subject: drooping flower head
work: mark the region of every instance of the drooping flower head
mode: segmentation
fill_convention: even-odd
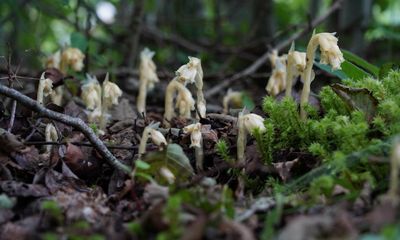
[[[266,129],[264,123],[264,119],[260,116],[256,114],[252,113],[249,114],[246,114],[240,117],[244,118],[243,119],[244,128],[245,127],[248,133],[252,134],[257,127],[261,133],[262,132],[266,131]]]
[[[86,83],[82,85],[81,89],[82,89],[81,97],[87,108],[87,109],[92,110],[101,107],[101,87],[96,77],[91,75],[87,74],[87,78]]]
[[[199,58],[193,57],[187,57],[189,58],[189,62],[186,64],[182,66],[176,71],[176,75],[177,75],[180,82],[187,83],[195,83],[195,81],[196,75],[201,74],[201,79],[202,77],[203,72],[199,70],[199,65],[201,68],[201,61]]]
[[[196,124],[191,124],[183,128],[184,133],[190,133],[191,135],[191,143],[190,147],[196,147],[200,148],[201,146],[202,137],[201,128],[201,123],[194,123]]]
[[[313,35],[313,36],[310,41],[315,41],[319,44],[321,53],[321,56],[320,63],[325,64],[327,64],[331,66],[333,70],[340,69],[341,69],[341,63],[345,61],[344,60],[343,55],[338,46],[338,38],[335,37],[335,33],[320,33]]]
[[[107,73],[106,77],[103,83],[103,103],[101,104],[105,104],[105,106],[117,105],[118,104],[118,100],[122,95],[122,91],[118,86],[118,85],[114,83],[109,81],[109,74]]]

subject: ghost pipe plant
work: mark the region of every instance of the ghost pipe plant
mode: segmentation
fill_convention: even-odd
[[[307,119],[307,114],[304,109],[308,102],[309,98],[311,81],[312,81],[312,69],[315,57],[316,50],[320,47],[321,54],[320,63],[327,64],[331,66],[333,70],[341,69],[340,65],[344,60],[343,55],[340,50],[337,44],[338,40],[335,36],[335,33],[323,33],[315,34],[315,30],[308,44],[306,56],[307,56],[306,62],[306,66],[304,74],[304,83],[300,103],[300,115],[303,120]]]
[[[245,109],[239,113],[237,124],[238,128],[237,145],[237,162],[240,166],[245,164],[245,150],[247,139],[247,134],[250,133],[251,135],[254,133],[255,129],[259,129],[260,133],[267,131],[264,125],[264,119],[260,116],[256,114],[251,113],[247,114],[244,114]],[[244,183],[242,178],[239,178],[239,182],[238,191],[241,196],[244,188]]]
[[[81,71],[84,66],[83,59],[84,61],[85,55],[77,48],[73,48],[69,47],[61,51],[58,51],[53,55],[48,58],[46,63],[46,67],[53,67],[59,69],[65,75],[69,67],[74,71]],[[62,105],[63,90],[63,86],[58,86],[55,90],[51,95],[53,103],[58,105]]]
[[[159,123],[152,123],[146,127],[143,131],[141,140],[140,141],[139,149],[138,153],[139,155],[139,159],[146,151],[146,145],[149,138],[150,136],[150,138],[154,144],[160,147],[166,146],[167,142],[165,138],[161,132],[157,130],[155,130],[159,127]]]
[[[201,130],[202,126],[201,123],[194,123],[196,124],[191,124],[183,128],[184,133],[190,134],[191,142],[191,143],[190,147],[194,147],[195,149],[196,166],[198,170],[203,170],[203,161],[204,157],[203,148],[203,140]]]
[[[45,72],[43,72],[40,78],[38,88],[37,95],[37,99],[38,103],[43,104],[44,98],[51,94],[53,92],[52,87],[52,80],[47,78],[45,78]]]
[[[189,55],[189,62],[186,64],[182,66],[176,71],[176,75],[179,79],[179,81],[185,85],[188,83],[195,83],[196,89],[197,89],[196,96],[196,102],[198,113],[201,115],[197,117],[205,117],[206,111],[206,102],[203,93],[203,72],[200,59],[195,57],[190,57]]]
[[[100,121],[101,113],[101,101],[102,89],[96,77],[94,76],[90,76],[88,73],[86,83],[82,85],[81,90],[82,90],[81,95],[81,97],[86,106],[87,109],[89,110],[88,117],[89,122],[92,123],[98,122]]]
[[[175,93],[178,92],[177,101],[177,105],[179,109],[180,116],[189,117],[191,112],[194,108],[194,101],[192,96],[189,90],[185,86],[182,82],[178,81],[179,77],[175,77],[168,85],[166,89],[165,101],[164,124],[168,127],[170,126],[169,121],[173,118],[175,114],[173,102]]]
[[[235,106],[242,105],[243,97],[243,96],[242,92],[236,91],[232,91],[230,88],[225,96],[224,95],[223,102],[223,112],[224,114],[228,114],[229,110],[229,105],[231,101]]]
[[[291,96],[291,92],[293,85],[293,79],[294,79],[303,74],[306,64],[306,53],[302,52],[295,51],[295,47],[294,42],[293,42],[287,56],[286,77],[286,90],[285,95],[290,98]]]
[[[286,85],[286,55],[278,56],[278,52],[275,50],[273,50],[272,54],[269,56],[272,68],[273,69],[267,85],[266,90],[270,95],[275,96],[285,89]]]
[[[118,103],[118,98],[122,96],[122,92],[118,85],[109,81],[109,74],[107,73],[104,81],[102,85],[102,93],[101,110],[100,125],[100,129],[104,130],[106,126],[109,116],[108,112],[109,108],[113,105],[117,105]]]
[[[58,141],[58,136],[57,131],[53,124],[51,123],[50,123],[46,125],[45,132],[45,138],[46,142],[54,142]],[[52,149],[52,146],[50,145],[46,145],[46,153],[50,153]]]
[[[137,109],[139,113],[145,113],[146,111],[146,101],[147,91],[148,91],[154,88],[154,84],[160,81],[156,73],[156,66],[152,59],[155,53],[147,48],[146,48],[141,52],[140,56],[139,77],[140,81],[139,94],[137,100]]]

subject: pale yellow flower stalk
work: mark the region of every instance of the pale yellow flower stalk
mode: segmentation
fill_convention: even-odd
[[[178,81],[179,77],[175,77],[168,85],[166,89],[165,102],[164,123],[168,128],[170,125],[170,120],[175,116],[174,103],[173,105],[174,96],[177,91],[178,95],[177,104],[180,111],[180,115],[186,117],[190,117],[190,111],[194,109],[194,101],[189,90],[185,87],[184,83]]]
[[[43,72],[40,78],[38,87],[37,96],[37,100],[39,104],[43,104],[44,98],[45,97],[49,96],[52,92],[52,80],[47,78],[45,78],[45,72]]]
[[[292,98],[291,93],[291,92],[293,85],[293,79],[297,78],[297,77],[302,75],[305,69],[306,63],[306,53],[297,51],[295,51],[295,47],[294,42],[293,42],[287,56],[286,77],[287,84],[286,85],[286,91],[285,93],[286,97]]]
[[[304,74],[304,83],[302,92],[301,96],[300,107],[301,105],[300,114],[301,118],[304,120],[307,118],[307,114],[304,108],[308,103],[310,91],[310,87],[312,79],[312,69],[315,57],[316,50],[320,47],[321,55],[321,63],[325,64],[329,64],[333,70],[340,69],[340,65],[344,60],[343,55],[340,50],[337,44],[338,40],[333,33],[323,33],[315,34],[315,30],[308,44],[307,49],[307,59],[306,66]]]
[[[202,126],[201,123],[194,123],[196,124],[191,124],[183,128],[184,133],[191,134],[191,143],[190,147],[194,147],[195,149],[196,166],[198,170],[203,170],[204,153],[203,152],[203,140],[201,130]]]
[[[242,105],[242,102],[243,96],[242,92],[236,91],[232,91],[230,88],[225,96],[224,95],[223,102],[223,112],[224,114],[228,114],[229,110],[229,105],[231,102],[236,106]]]
[[[156,66],[152,59],[155,53],[155,52],[151,51],[147,48],[146,48],[141,52],[140,56],[139,77],[140,81],[139,94],[137,100],[137,109],[140,114],[144,113],[145,115],[146,111],[146,100],[147,92],[152,89],[154,88],[154,84],[160,81],[159,80],[159,79],[156,72]]]
[[[260,116],[256,114],[251,113],[249,114],[244,114],[243,111],[239,113],[237,124],[238,129],[237,144],[237,162],[240,166],[245,164],[245,151],[248,133],[253,134],[254,130],[258,128],[261,133],[266,131],[266,129],[264,125],[264,119]],[[244,187],[244,183],[242,178],[239,178],[239,187],[238,185],[239,192],[243,193]]]
[[[45,138],[46,142],[57,142],[58,140],[58,134],[56,129],[52,123],[48,123],[46,126],[45,131]],[[51,145],[46,145],[46,153],[50,153],[52,149],[53,146]]]
[[[203,72],[200,59],[195,57],[190,57],[189,55],[189,62],[186,64],[180,67],[176,72],[176,76],[178,77],[178,81],[179,81],[185,85],[188,83],[195,83],[197,91],[196,94],[196,103],[198,111],[200,115],[198,118],[201,116],[201,117],[205,117],[206,113],[206,102],[203,93]]]
[[[267,84],[266,89],[269,95],[274,96],[278,95],[281,92],[286,88],[286,60],[287,56],[286,55],[278,56],[278,54],[276,50],[274,50],[270,56],[270,60],[272,68],[273,69],[270,77]]]
[[[109,108],[113,105],[117,105],[119,101],[119,97],[123,96],[122,95],[122,91],[118,86],[118,85],[114,83],[109,81],[109,74],[107,73],[104,81],[102,85],[102,99],[101,108],[102,110],[100,122],[100,129],[104,130],[106,126],[109,116],[108,112]]]
[[[139,150],[138,152],[139,158],[146,152],[146,145],[149,138],[151,139],[153,143],[160,147],[166,146],[167,142],[165,138],[161,132],[154,128],[158,128],[159,124],[160,123],[151,123],[149,126],[145,127],[144,131],[143,129],[142,137],[140,141]]]

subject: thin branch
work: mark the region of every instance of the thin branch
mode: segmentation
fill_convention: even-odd
[[[48,145],[56,145],[58,146],[65,145],[68,143],[78,146],[89,147],[96,147],[92,144],[87,142],[57,142],[39,141],[27,141],[23,143],[26,145],[33,145],[37,146]],[[105,146],[109,149],[129,150],[137,150],[138,148],[138,146],[125,146],[107,145],[105,143]]]
[[[250,75],[256,71],[267,61],[271,51],[270,49],[261,56],[251,65],[245,69],[229,78],[224,80],[219,84],[216,85],[207,91],[206,90],[205,97],[207,98],[211,97],[221,92],[225,88],[231,86],[233,82],[237,81],[237,80]],[[274,49],[279,51],[290,45],[294,41],[309,32],[318,25],[324,21],[332,14],[341,7],[341,5],[344,0],[338,0],[328,9],[326,13],[315,19],[311,22],[310,26],[308,25],[302,30],[294,34],[289,38],[277,45]]]
[[[47,109],[36,101],[26,96],[15,90],[0,84],[0,94],[4,95],[15,100],[19,102],[26,107],[48,118],[65,124],[73,127],[81,131],[89,141],[106,161],[111,165],[120,170],[128,174],[131,174],[132,169],[128,166],[120,162],[107,148],[102,141],[98,138],[93,130],[89,127],[86,124],[82,119],[73,117]]]

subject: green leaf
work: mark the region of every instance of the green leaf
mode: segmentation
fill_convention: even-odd
[[[81,33],[77,32],[75,32],[71,34],[70,39],[71,43],[71,47],[74,47],[79,49],[83,52],[85,52],[87,48],[88,44],[86,37]]]
[[[166,167],[174,174],[177,181],[184,181],[194,174],[194,171],[191,165],[189,160],[183,151],[180,145],[176,144],[169,144],[165,150],[161,151],[157,151],[151,152],[145,155],[143,161],[147,162],[150,166],[150,169],[141,172],[150,174],[155,177],[158,182],[166,182],[161,175],[160,172],[161,167]]]
[[[146,162],[143,161],[139,159],[135,161],[135,165],[138,169],[142,169],[145,170],[150,169],[150,165]]]
[[[322,70],[337,77],[341,79],[347,79],[348,77],[343,71],[339,70],[332,70],[332,68],[330,66],[316,62],[313,64]]]
[[[354,54],[349,51],[342,49],[341,50],[345,59],[350,62],[362,68],[367,71],[375,77],[378,77],[379,73],[379,67],[376,66],[370,63],[358,56]]]
[[[341,84],[333,84],[331,87],[334,92],[342,99],[348,108],[349,111],[353,111],[355,110],[362,111],[365,115],[368,122],[372,121],[373,117],[374,117],[377,110],[378,101],[367,88],[351,88]]]
[[[357,66],[350,62],[345,60],[341,65],[342,70],[348,77],[349,78],[356,80],[361,79],[363,79],[372,75]]]
[[[243,106],[247,108],[246,109],[250,111],[254,109],[255,105],[252,99],[249,95],[248,93],[244,93],[243,92],[242,97]]]

